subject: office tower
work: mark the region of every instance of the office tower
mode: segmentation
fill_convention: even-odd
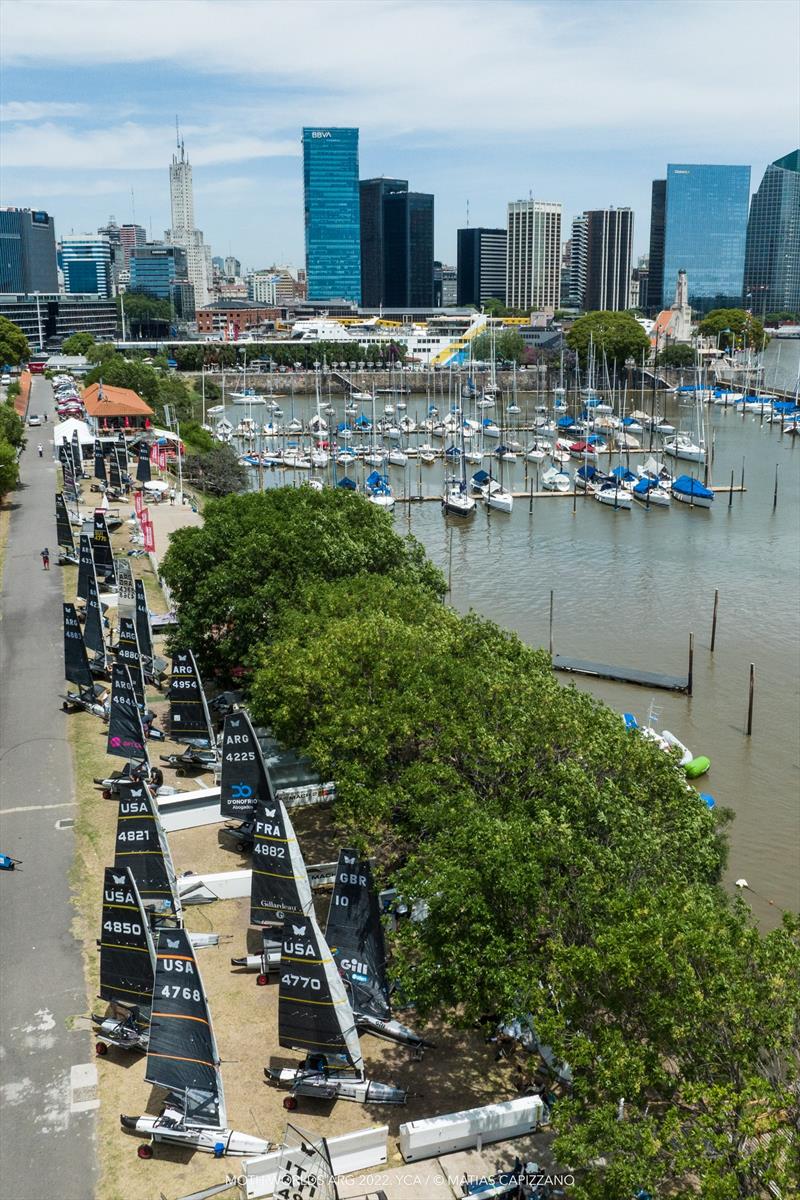
[[[344,299],[360,304],[361,293],[358,151],[358,128],[315,128],[305,127],[302,132],[304,187],[304,213],[308,300]]]
[[[736,165],[669,164],[667,168],[661,301],[671,288],[682,269],[686,271],[689,289],[689,303],[696,312],[702,313],[714,308],[738,306],[741,302],[749,200],[750,167]]]
[[[768,165],[757,191],[752,198],[747,231],[744,280],[744,302],[759,316],[778,311],[800,311],[800,150],[796,150]]]
[[[666,179],[653,180],[651,196],[651,217],[649,247],[649,271],[647,297],[647,309],[655,313],[662,309],[664,294],[664,248],[666,205]]]
[[[586,224],[586,276],[583,307],[588,311],[604,310],[621,311],[630,307],[631,264],[634,215],[630,208],[592,210],[584,213]]]
[[[140,225],[131,223],[119,226],[120,242],[123,252],[123,258],[125,269],[129,268],[131,251],[136,247],[145,245],[147,239],[145,229]]]
[[[0,293],[58,292],[58,271],[53,217],[42,211],[8,207],[0,209]]]
[[[389,193],[384,198],[384,304],[395,307],[428,308],[433,305],[434,217],[434,198],[432,194],[412,192]]]
[[[241,276],[241,261],[229,254],[224,260],[224,273],[227,278],[237,278]]]
[[[386,195],[408,192],[408,181],[399,179],[377,178],[359,181],[360,207],[361,300],[363,307],[377,308],[385,302],[385,266],[384,203]]]
[[[184,247],[155,244],[147,244],[133,249],[130,258],[130,291],[145,292],[158,299],[171,299],[175,282],[188,279],[187,253]]]
[[[560,203],[531,200],[508,203],[507,281],[506,290],[508,307],[526,310],[554,312],[559,307],[560,287],[561,226],[562,207]]]
[[[459,306],[471,305],[479,309],[491,298],[506,304],[506,279],[507,229],[477,227],[458,229],[457,234],[457,302]]]
[[[588,225],[587,214],[584,213],[575,217],[572,222],[570,267],[569,308],[584,308],[587,271],[587,229]]]
[[[61,238],[61,249],[66,293],[96,294],[104,299],[114,295],[112,267],[112,247],[107,238],[99,235],[71,235]]]
[[[182,247],[186,250],[188,277],[194,288],[195,303],[200,307],[208,303],[210,274],[208,262],[209,248],[205,246],[202,232],[195,225],[193,198],[193,183],[192,168],[181,140],[179,144],[180,156],[174,154],[169,169],[171,212],[171,228],[165,236],[169,244]]]
[[[457,272],[455,268],[434,259],[433,270],[433,307],[455,307],[457,303]]]

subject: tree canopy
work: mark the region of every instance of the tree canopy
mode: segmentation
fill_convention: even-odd
[[[496,333],[494,349],[496,362],[511,361],[519,364],[523,361],[525,353],[525,343],[520,333],[514,329],[506,329]],[[492,338],[488,332],[479,335],[472,344],[472,354],[474,359],[478,361],[488,361],[492,354]]]
[[[15,367],[26,361],[30,353],[27,339],[20,327],[4,316],[0,316],[0,365],[7,365]]]
[[[180,379],[174,372],[159,370],[137,358],[127,358],[113,351],[111,347],[99,346],[95,349],[104,351],[98,363],[85,377],[87,385],[99,380],[109,385],[125,387],[134,390],[153,407],[158,423],[164,423],[164,406],[168,404],[176,419],[191,418],[193,414],[195,396],[184,380]]]
[[[696,352],[692,346],[684,343],[674,343],[665,347],[659,354],[659,364],[666,367],[684,367],[693,366],[696,362]]]
[[[590,344],[601,360],[604,353],[609,365],[613,364],[618,368],[622,367],[628,358],[633,358],[637,364],[641,363],[642,354],[650,354],[650,338],[631,313],[600,310],[587,313],[576,320],[566,335],[567,345],[578,353],[581,364],[584,368],[588,363]]]
[[[711,310],[701,321],[698,328],[702,335],[710,337],[719,337],[720,348],[727,349],[731,348],[742,349],[746,347],[760,349],[769,342],[762,322],[744,309],[729,308]]]
[[[25,444],[24,423],[17,413],[10,398],[0,406],[0,499],[4,498],[7,493],[15,488],[19,479],[18,452]]]
[[[95,344],[93,335],[88,332],[76,332],[66,339],[62,346],[62,352],[67,355],[86,355],[89,350],[93,348]]]
[[[409,579],[437,596],[444,592],[441,574],[428,562],[421,546],[413,538],[403,538],[394,531],[391,518],[363,498],[332,488],[319,493],[307,488],[278,488],[211,501],[205,506],[203,527],[179,529],[172,537],[161,571],[177,602],[180,618],[174,644],[191,645],[205,671],[226,678],[234,668],[252,666],[258,646],[270,643],[275,612],[300,587],[315,580],[329,580],[360,573]]]
[[[236,452],[229,445],[213,444],[186,458],[183,468],[184,480],[194,485],[206,495],[217,496],[224,496],[242,491],[247,486],[247,471],[239,462]],[[207,433],[200,428],[199,433]],[[184,431],[181,426],[182,437]]]

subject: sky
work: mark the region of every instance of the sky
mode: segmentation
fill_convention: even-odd
[[[0,204],[47,209],[55,218],[57,234],[93,232],[113,214],[120,224],[134,219],[159,239],[170,224],[168,166],[175,147],[175,115],[194,171],[195,217],[215,255],[233,254],[248,268],[303,263],[301,126],[357,126],[360,130],[360,175],[408,178],[411,189],[435,193],[435,257],[455,263],[457,229],[466,225],[505,226],[507,201],[529,197],[563,203],[564,238],[573,215],[588,208],[631,206],[635,213],[634,253],[647,253],[651,180],[663,176],[667,162],[749,163],[754,191],[767,163],[797,147],[800,122],[797,57],[800,40],[800,5],[791,0],[298,0],[7,0],[0,5]]]

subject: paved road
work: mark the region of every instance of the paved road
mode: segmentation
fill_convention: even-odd
[[[50,444],[53,417],[52,392],[49,382],[34,376],[29,411],[49,414],[46,427],[31,430],[21,469],[23,488],[12,496],[14,504],[5,564],[0,621],[0,850],[22,860],[22,868],[0,874],[0,1200],[92,1200],[95,1176],[95,1072],[91,1034],[71,1029],[74,1017],[87,1014],[87,1001],[79,946],[69,931],[72,918],[68,877],[73,855],[73,831],[57,828],[57,822],[74,817],[72,772],[66,722],[56,695],[63,688],[62,577],[57,565],[45,574],[38,553],[46,545],[55,550],[54,494],[56,477]],[[44,458],[38,459],[36,445],[39,440],[46,446]]]

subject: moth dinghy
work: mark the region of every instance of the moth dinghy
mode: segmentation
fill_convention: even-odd
[[[74,603],[63,603],[65,679],[77,687],[77,692],[68,690],[61,695],[63,711],[68,712],[81,710],[106,720],[109,710],[108,691],[97,683],[91,669],[83,634]]]
[[[112,1013],[104,1017],[91,1014],[96,1033],[96,1053],[105,1055],[109,1047],[141,1052],[147,1049],[155,965],[155,952],[152,933],[133,874],[126,865],[105,868],[101,920],[99,997],[109,1003]]]
[[[181,754],[161,755],[161,761],[175,769],[179,775],[188,770],[214,771],[218,765],[220,759],[207,701],[198,668],[192,651],[176,651],[173,656],[168,695],[170,705],[169,718],[170,736],[172,740],[185,744],[186,748]]]

